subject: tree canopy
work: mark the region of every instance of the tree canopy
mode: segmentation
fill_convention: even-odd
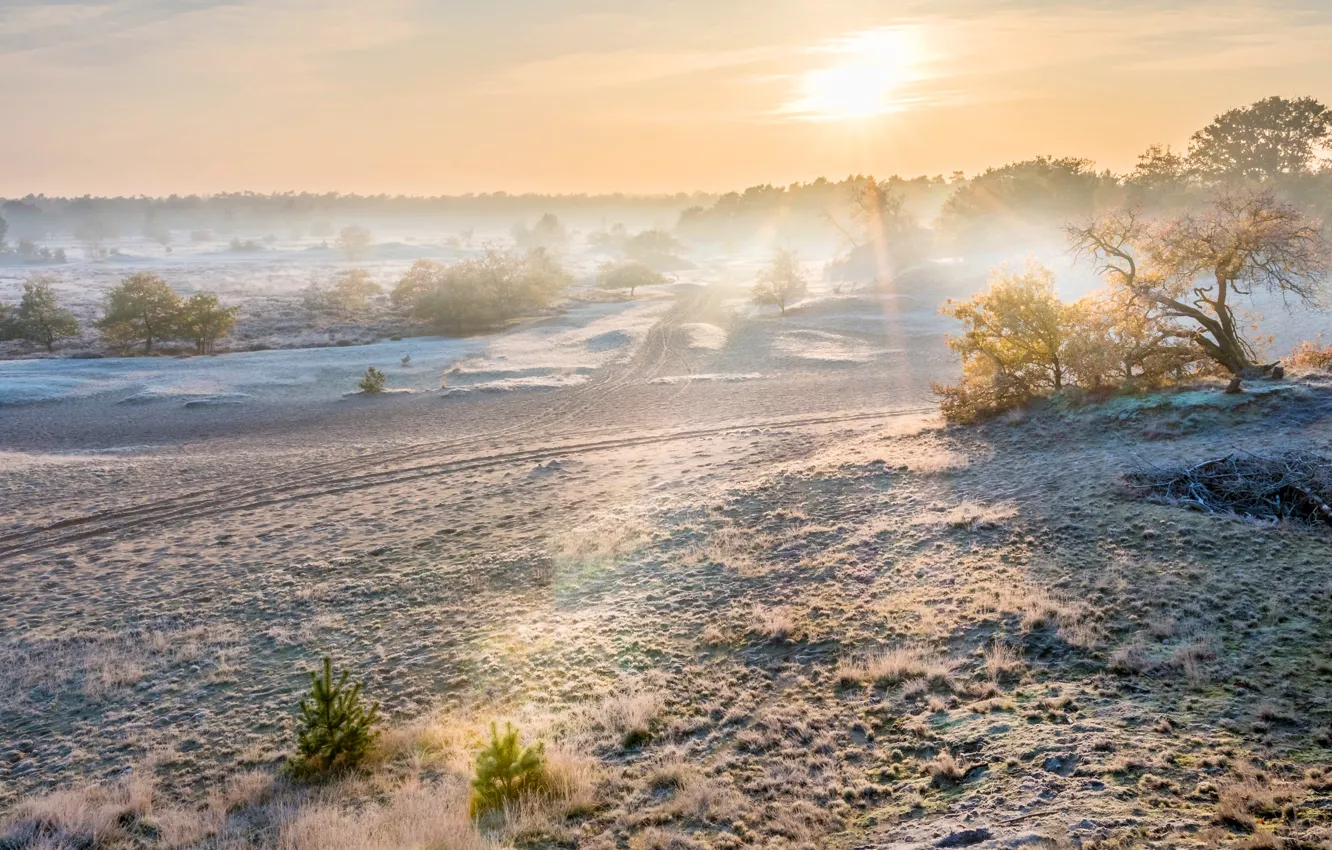
[[[1246,106],[1227,111],[1193,135],[1188,156],[1189,165],[1204,178],[1225,181],[1266,181],[1283,176],[1307,172],[1315,162],[1319,150],[1332,142],[1332,110],[1311,97],[1295,98],[1270,97]]]
[[[229,333],[235,324],[238,307],[223,307],[215,294],[200,291],[187,299],[182,306],[178,321],[178,328],[181,335],[195,343],[197,354],[202,355],[212,354],[215,341]]]
[[[1329,273],[1329,248],[1322,228],[1293,205],[1278,200],[1271,190],[1222,195],[1205,209],[1161,220],[1150,220],[1134,209],[1121,209],[1105,215],[1086,226],[1071,226],[1069,233],[1074,250],[1097,265],[1113,288],[1154,307],[1179,324],[1175,334],[1196,344],[1212,360],[1236,376],[1254,367],[1255,351],[1236,321],[1234,301],[1261,290],[1292,298],[1311,306],[1316,303]]]
[[[663,284],[667,278],[644,263],[636,261],[619,262],[607,262],[600,267],[597,282],[599,288],[613,290],[628,289],[631,298],[638,287]]]
[[[107,294],[104,317],[96,323],[113,342],[123,345],[143,343],[145,353],[151,353],[154,342],[172,337],[176,332],[181,309],[181,298],[162,278],[154,274],[142,272],[127,277]]]
[[[13,316],[6,319],[5,337],[28,340],[42,345],[49,351],[53,351],[56,343],[63,339],[77,337],[79,333],[79,326],[73,315],[59,305],[50,277],[35,276],[23,284],[23,294],[19,305]]]

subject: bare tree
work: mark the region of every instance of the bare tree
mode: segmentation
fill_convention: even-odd
[[[1116,211],[1086,226],[1071,226],[1068,230],[1074,252],[1095,262],[1109,282],[1179,323],[1176,334],[1195,343],[1207,356],[1237,377],[1254,369],[1256,355],[1251,343],[1241,333],[1234,314],[1234,300],[1265,291],[1315,307],[1330,269],[1328,245],[1319,222],[1312,221],[1293,206],[1277,200],[1270,191],[1220,196],[1205,211],[1153,222],[1132,209]]]

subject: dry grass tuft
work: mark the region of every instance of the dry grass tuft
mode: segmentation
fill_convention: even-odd
[[[941,788],[950,787],[961,782],[970,768],[957,760],[949,751],[942,751],[935,758],[925,764],[923,770],[930,776],[932,785]]]
[[[1146,644],[1141,634],[1135,634],[1132,638],[1117,648],[1111,653],[1108,665],[1112,672],[1127,675],[1137,675],[1148,671],[1153,667],[1153,663],[1147,652]]]
[[[900,646],[886,649],[858,659],[844,659],[838,662],[836,674],[839,681],[844,685],[870,682],[881,687],[893,686],[908,681],[919,680],[930,686],[941,689],[951,689],[956,663],[931,650],[915,646]]]
[[[735,571],[742,576],[757,576],[767,571],[762,558],[774,548],[774,539],[771,535],[740,527],[727,523],[709,533],[705,541],[690,548],[685,554],[687,562],[701,564],[716,564]]]
[[[582,724],[590,730],[615,739],[619,746],[630,748],[640,745],[651,739],[653,725],[665,706],[665,697],[660,693],[631,683],[621,691],[608,695],[595,705],[584,709],[579,719]]]
[[[992,683],[1020,677],[1026,666],[1024,660],[1016,650],[1007,644],[997,640],[991,647],[983,651],[982,656],[987,674]]]
[[[131,840],[129,828],[153,814],[154,784],[150,765],[136,770],[128,777],[116,782],[58,791],[45,796],[27,799],[19,804],[0,832],[0,846],[20,848],[70,848],[79,847],[100,848]]]
[[[755,606],[751,613],[748,633],[770,642],[783,642],[796,639],[796,619],[790,608]]]
[[[1272,784],[1261,782],[1246,770],[1238,780],[1224,786],[1218,790],[1217,819],[1222,824],[1252,833],[1257,827],[1257,816],[1270,818],[1294,813],[1294,808],[1303,795],[1302,789],[1292,784]]]
[[[1004,521],[1016,516],[1016,507],[1006,504],[989,506],[967,501],[949,508],[940,505],[938,510],[932,510],[918,516],[913,520],[913,524],[944,525],[954,528],[970,528],[991,529],[1000,526]]]

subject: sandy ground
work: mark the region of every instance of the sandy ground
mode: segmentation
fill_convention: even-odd
[[[932,420],[928,383],[953,373],[933,311],[865,296],[820,299],[782,319],[737,309],[733,289],[677,286],[636,339],[576,384],[545,389],[349,399],[253,399],[236,407],[186,407],[177,399],[122,405],[120,391],[5,409],[1,420],[0,669],[0,807],[60,786],[121,778],[151,755],[162,796],[192,806],[239,769],[273,769],[290,750],[293,709],[322,653],[355,671],[395,725],[434,714],[568,714],[623,693],[645,694],[647,742],[596,745],[597,801],[523,846],[636,847],[1260,846],[1271,833],[1304,847],[1328,840],[1329,676],[1319,648],[1332,630],[1324,535],[1189,513],[1126,494],[1121,477],[1141,463],[1207,458],[1235,447],[1329,450],[1329,389],[1316,383],[1197,409],[1098,409],[947,431]],[[1226,800],[1249,821],[1225,820]],[[900,652],[897,674],[881,653]]]

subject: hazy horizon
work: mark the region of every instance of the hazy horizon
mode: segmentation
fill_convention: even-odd
[[[1189,135],[1221,111],[1273,94],[1332,99],[1332,7],[1310,2],[1229,3],[973,2],[896,3],[891,10],[860,2],[770,4],[576,0],[557,9],[525,0],[504,0],[481,7],[399,0],[373,4],[352,0],[331,13],[306,0],[107,0],[103,2],[37,3],[0,2],[0,107],[17,129],[0,138],[0,195],[168,195],[248,190],[442,195],[490,192],[658,194],[719,191],[865,173],[915,175],[975,171],[1039,154],[1088,157],[1104,168],[1126,171],[1149,143],[1187,144]]]

